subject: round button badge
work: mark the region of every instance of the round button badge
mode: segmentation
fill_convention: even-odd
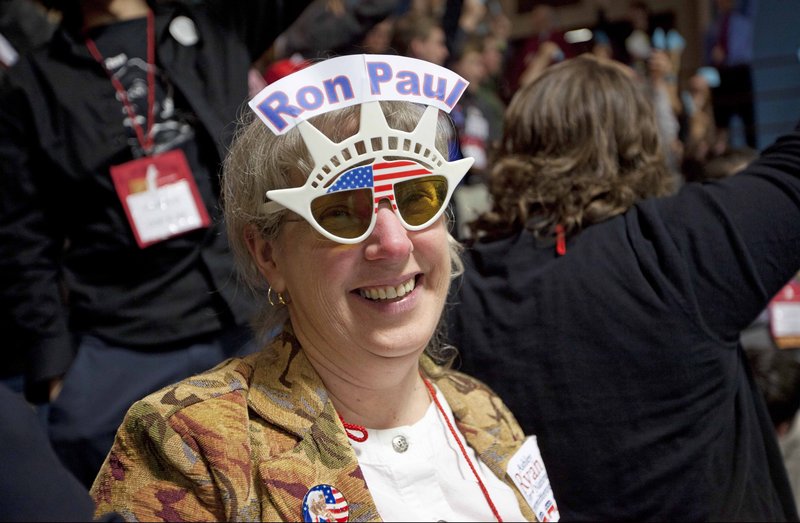
[[[349,505],[342,493],[338,491],[335,487],[325,484],[320,484],[311,488],[304,497],[302,505],[303,518],[303,522],[344,522],[348,521],[349,513]]]

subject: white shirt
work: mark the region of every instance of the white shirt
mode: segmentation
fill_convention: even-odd
[[[381,517],[386,521],[494,521],[495,517],[474,475],[435,404],[432,402],[423,418],[412,425],[380,430],[368,428],[368,439],[364,442],[351,441],[368,487]],[[473,449],[469,447],[455,424],[452,412],[444,397],[436,390],[437,397],[489,493],[503,521],[525,521],[512,488],[501,481],[477,457]],[[407,444],[407,449],[400,453],[395,447],[402,448],[403,438]]]

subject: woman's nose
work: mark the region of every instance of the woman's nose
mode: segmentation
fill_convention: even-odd
[[[378,207],[375,226],[367,241],[365,255],[367,259],[400,258],[405,259],[413,250],[413,244],[409,236],[409,231],[405,228],[392,208],[392,204],[387,200],[383,200]]]

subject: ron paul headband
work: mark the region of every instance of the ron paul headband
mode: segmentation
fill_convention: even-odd
[[[324,236],[341,243],[359,243],[372,232],[379,203],[387,199],[407,230],[419,230],[428,227],[442,214],[455,188],[473,163],[472,157],[450,162],[435,147],[438,110],[450,112],[466,88],[467,82],[454,72],[431,63],[406,57],[382,55],[351,55],[326,60],[288,76],[264,89],[250,101],[249,105],[274,134],[280,135],[297,126],[315,165],[302,187],[267,191],[264,211],[270,213],[286,208],[300,215]],[[307,121],[310,117],[361,103],[360,127],[357,134],[338,143],[334,143]],[[400,100],[428,105],[413,132],[390,128],[378,102],[382,100]]]

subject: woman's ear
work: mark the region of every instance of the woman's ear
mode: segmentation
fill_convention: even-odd
[[[277,292],[286,292],[285,283],[282,272],[275,258],[275,253],[274,242],[266,240],[255,225],[250,224],[246,227],[244,232],[246,244],[251,256],[259,271],[270,284],[273,289]]]

